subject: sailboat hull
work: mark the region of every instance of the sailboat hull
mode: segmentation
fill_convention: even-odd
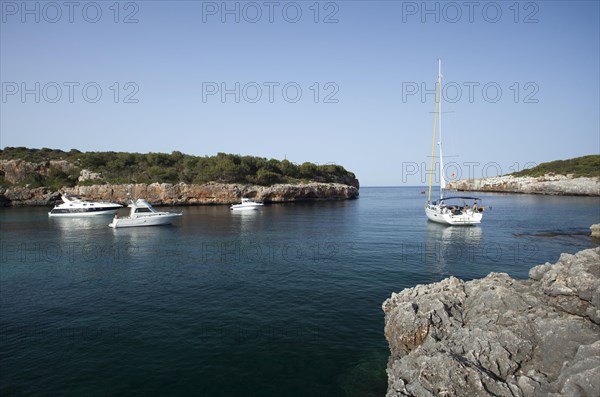
[[[429,205],[425,207],[426,216],[429,220],[435,222],[448,225],[461,225],[466,226],[480,224],[483,214],[480,212],[471,210],[463,212],[457,215],[454,214],[446,208],[435,205]]]

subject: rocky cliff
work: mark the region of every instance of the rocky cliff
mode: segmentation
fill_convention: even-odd
[[[596,238],[600,238],[600,224],[595,224],[590,227],[591,231],[591,237]]]
[[[578,177],[576,178],[571,175],[559,175],[547,174],[540,177],[516,177],[511,175],[507,175],[487,178],[464,180],[447,183],[447,189],[462,191],[479,191],[536,194],[557,195],[569,195],[600,196],[600,178],[594,177]]]
[[[65,193],[80,195],[85,199],[126,203],[128,191],[133,197],[146,199],[154,205],[181,205],[230,204],[239,202],[241,197],[247,197],[269,203],[284,202],[327,200],[343,200],[357,198],[359,194],[358,187],[334,183],[280,184],[268,186],[210,183],[199,185],[181,183],[177,184],[155,184],[132,184],[79,186],[64,189]],[[8,206],[23,205],[51,205],[60,200],[60,193],[51,191],[47,188],[30,189],[21,187],[12,187],[8,188],[0,188],[0,205]]]
[[[575,255],[563,254],[555,265],[545,264],[531,268],[528,280],[515,280],[503,273],[492,273],[483,279],[464,282],[453,277],[431,285],[420,285],[394,294],[382,304],[385,315],[385,335],[389,343],[391,354],[388,364],[388,396],[600,396],[600,248],[583,250]]]
[[[44,176],[47,176],[49,171],[52,167],[56,168],[64,172],[68,172],[76,167],[74,165],[64,160],[52,160],[41,162],[29,162],[21,160],[0,160],[0,176],[4,177],[7,182],[14,183],[18,183],[27,179],[28,176],[36,174]]]

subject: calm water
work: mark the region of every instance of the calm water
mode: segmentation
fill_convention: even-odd
[[[493,207],[480,227],[447,227],[426,222],[420,188],[363,188],[357,201],[267,206],[256,213],[231,213],[227,207],[185,207],[184,217],[173,226],[116,230],[106,227],[110,219],[48,219],[46,208],[0,209],[0,395],[162,395],[191,394],[203,396],[383,396],[386,386],[387,343],[383,334],[382,302],[393,292],[419,284],[438,281],[450,275],[465,279],[480,278],[495,270],[526,279],[530,266],[558,259],[560,252],[573,252],[596,245],[588,236],[590,224],[600,222],[600,198],[549,197],[483,194],[485,205]]]

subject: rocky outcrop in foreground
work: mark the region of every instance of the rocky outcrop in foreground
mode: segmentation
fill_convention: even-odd
[[[385,315],[385,335],[389,343],[391,354],[388,364],[388,386],[387,397],[400,396],[600,396],[600,248],[583,250],[575,255],[563,254],[554,266],[548,263],[532,268],[529,273],[529,280],[515,280],[503,273],[492,273],[483,279],[465,282],[452,277],[435,284],[421,285],[394,294],[382,304]]]
[[[556,175],[548,174],[540,177],[519,177],[508,175],[487,178],[463,180],[448,183],[446,188],[461,191],[478,191],[497,192],[520,193],[555,195],[567,195],[600,196],[600,179],[593,177],[578,177],[576,178],[571,175]]]
[[[64,189],[65,193],[78,195],[91,200],[118,202],[126,204],[128,191],[134,198],[144,198],[155,205],[199,205],[230,204],[239,202],[241,197],[247,197],[269,203],[282,202],[329,200],[341,200],[357,198],[359,194],[358,187],[333,183],[281,184],[270,186],[210,183],[199,185],[181,183],[177,184],[133,184],[78,186],[71,188]],[[0,205],[10,206],[23,205],[51,205],[60,200],[60,193],[51,191],[46,188],[29,189],[21,187],[13,187],[5,189],[0,189]]]

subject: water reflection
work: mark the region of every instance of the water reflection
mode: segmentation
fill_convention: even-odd
[[[180,264],[186,261],[188,256],[184,247],[188,245],[192,246],[199,243],[192,239],[188,240],[182,239],[179,228],[175,225],[161,225],[159,226],[133,227],[117,228],[109,228],[109,231],[112,236],[112,241],[111,245],[118,254],[118,262],[123,264],[141,266],[151,272],[165,263],[172,265]],[[146,281],[154,279],[154,276],[143,276]]]
[[[262,223],[263,213],[264,209],[259,209],[249,210],[235,211],[231,211],[231,219],[235,229],[239,230],[240,236],[251,236],[256,230],[257,232],[258,226]]]
[[[456,267],[464,269],[474,263],[483,244],[483,231],[481,227],[461,226],[447,226],[428,221],[426,228],[426,242],[422,254],[427,269],[436,274],[443,276],[457,274]]]
[[[81,233],[82,230],[94,229],[107,227],[111,220],[111,216],[95,216],[91,217],[48,217],[50,224],[59,231],[69,233]]]
[[[127,242],[134,245],[144,245],[151,246],[154,244],[160,245],[163,238],[172,233],[176,226],[172,225],[160,225],[156,226],[133,227],[115,228],[108,228],[115,238],[121,242]]]

